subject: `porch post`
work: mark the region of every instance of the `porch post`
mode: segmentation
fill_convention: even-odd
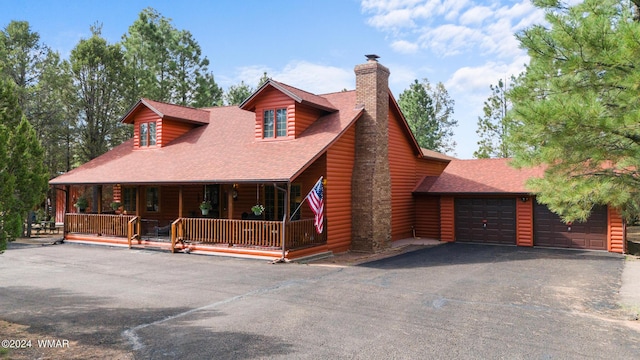
[[[69,185],[65,185],[65,195],[64,214],[71,212],[71,196],[70,194],[71,190],[71,186]]]
[[[179,206],[178,213],[178,218],[182,218],[183,216],[183,185],[180,185],[179,188],[179,197],[178,208]]]
[[[286,253],[286,240],[285,236],[286,232],[286,228],[290,214],[290,203],[291,185],[291,181],[287,181],[287,187],[285,197],[284,211],[282,231],[282,258],[285,259]]]
[[[141,194],[142,186],[138,185],[136,188],[136,213],[135,215],[140,218],[141,210]],[[136,231],[137,234],[141,234],[141,221],[137,221],[137,227]]]
[[[100,214],[102,213],[102,203],[103,191],[103,187],[102,185],[98,185],[97,188],[98,199],[97,200],[97,213]]]
[[[233,193],[233,185],[231,185],[231,187],[229,191],[227,193],[227,203],[228,219],[233,219],[234,204]]]

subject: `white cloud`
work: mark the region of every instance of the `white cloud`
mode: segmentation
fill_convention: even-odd
[[[415,23],[413,22],[412,17],[410,10],[406,9],[401,9],[399,10],[394,10],[387,13],[375,15],[368,20],[368,24],[372,26],[377,28],[388,29],[392,29],[409,27],[414,27]]]
[[[439,56],[450,56],[466,53],[477,53],[502,57],[519,56],[519,45],[512,34],[533,24],[544,22],[544,13],[532,5],[530,0],[521,0],[517,2],[492,0],[483,2],[467,0],[362,0],[361,6],[364,13],[369,14],[368,24],[389,34],[390,47],[395,51],[404,54],[415,54],[421,49],[427,49]]]
[[[242,81],[251,87],[255,87],[265,71],[270,78],[315,94],[320,94],[340,91],[344,89],[353,89],[355,86],[353,69],[346,70],[346,69],[303,61],[294,60],[285,65],[282,69],[273,69],[263,65],[254,65],[237,68],[233,77],[227,77],[215,78],[219,85],[226,89],[230,86],[238,84]]]
[[[445,0],[442,4],[440,8],[442,13],[445,15],[445,19],[449,21],[453,21],[459,17],[460,11],[464,8],[469,4],[469,0]]]
[[[419,3],[423,0],[363,0],[361,3],[363,10],[372,11],[390,11],[399,8],[403,8],[410,7]]]
[[[529,61],[527,56],[515,57],[512,62],[508,63],[490,61],[478,66],[470,66],[459,68],[445,83],[445,87],[450,90],[468,95],[477,94],[488,94],[490,84],[496,84],[499,79],[507,77],[508,78],[512,75],[517,75],[524,70],[524,65]]]
[[[355,85],[355,76],[352,69],[348,70],[336,67],[302,61],[292,61],[279,71],[275,71],[271,77],[275,80],[279,81],[315,94],[327,93],[340,91],[343,89],[353,89]]]
[[[427,47],[440,56],[449,56],[458,54],[469,49],[472,45],[483,41],[484,35],[478,30],[473,28],[451,24],[447,24],[431,29],[427,29],[423,35],[419,39],[423,47]]]
[[[486,19],[492,15],[494,11],[490,8],[485,6],[476,6],[466,11],[461,15],[459,20],[461,24],[465,25],[480,24]]]
[[[417,52],[419,48],[418,44],[409,42],[404,40],[397,40],[392,43],[391,46],[392,49],[399,53],[408,54],[412,54]]]

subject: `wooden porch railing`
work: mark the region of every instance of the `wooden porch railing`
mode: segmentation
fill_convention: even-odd
[[[180,218],[176,220],[171,224],[171,252],[174,253],[175,251],[175,246],[178,241],[183,241],[183,231],[184,227],[182,225],[183,218]]]
[[[326,229],[322,234],[318,234],[315,228],[314,219],[306,219],[293,221],[287,224],[285,237],[286,241],[286,248],[291,249],[303,247],[311,245],[323,244],[326,243]]]
[[[183,218],[175,221],[172,225],[172,246],[178,241],[190,241],[204,243],[216,243],[234,245],[272,247],[281,247],[280,237],[282,222],[273,221],[241,220],[217,219]]]
[[[182,218],[175,221],[172,225],[171,233],[172,241],[172,251],[175,251],[175,245],[180,241],[195,242],[207,244],[224,244],[240,246],[250,246],[282,249],[282,222],[276,221],[243,220]],[[296,248],[326,242],[326,234],[317,234],[312,219],[289,222],[285,230],[286,249]]]
[[[171,225],[171,248],[173,253],[178,242],[196,242],[204,244],[223,244],[234,246],[258,247],[276,249],[282,249],[282,222],[276,221],[244,220],[185,218],[181,218],[174,221]],[[79,233],[103,236],[126,237],[130,248],[133,241],[140,240],[141,218],[134,215],[114,215],[65,213],[64,233]],[[326,243],[326,232],[318,235],[311,219],[288,222],[285,229],[285,250]]]
[[[128,247],[131,248],[132,246],[132,241],[136,240],[140,241],[141,239],[140,231],[141,227],[140,221],[140,217],[136,216],[135,216],[129,220],[127,224],[127,233]]]
[[[65,213],[64,228],[64,233],[77,233],[94,234],[103,236],[128,237],[128,224],[131,219],[136,217],[131,215],[115,215],[93,214]]]

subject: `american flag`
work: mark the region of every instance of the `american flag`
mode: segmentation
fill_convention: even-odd
[[[316,230],[319,234],[323,232],[323,227],[324,219],[323,215],[324,211],[324,202],[323,198],[324,196],[323,192],[322,177],[321,177],[314,186],[308,196],[309,204],[311,209],[315,215],[315,219],[314,223]]]

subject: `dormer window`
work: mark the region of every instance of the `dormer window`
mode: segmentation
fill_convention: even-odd
[[[264,111],[263,124],[263,137],[266,138],[285,137],[287,134],[287,111],[285,107],[281,109],[273,110],[274,109]]]
[[[156,122],[147,122],[143,123],[140,123],[140,147],[155,146],[156,144]]]

